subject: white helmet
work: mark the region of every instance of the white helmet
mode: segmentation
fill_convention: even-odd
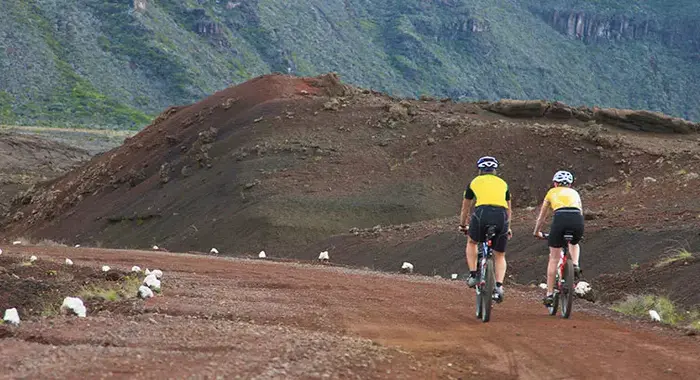
[[[481,157],[477,162],[477,165],[478,169],[486,171],[497,169],[499,165],[498,161],[494,157],[490,156],[483,156],[485,157]]]
[[[570,185],[573,183],[574,179],[573,175],[570,172],[566,171],[559,171],[555,173],[555,174],[552,181],[558,183],[563,184]]]

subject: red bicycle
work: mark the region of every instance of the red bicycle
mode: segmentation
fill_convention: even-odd
[[[569,244],[573,238],[573,233],[565,230],[564,235],[565,244],[562,248],[561,255],[557,269],[555,280],[555,285],[553,291],[553,301],[551,305],[547,306],[550,315],[554,315],[557,313],[559,301],[561,301],[561,316],[568,319],[571,314],[574,296],[575,280],[574,265],[568,249]],[[541,233],[540,239],[547,239],[549,235],[548,233]]]

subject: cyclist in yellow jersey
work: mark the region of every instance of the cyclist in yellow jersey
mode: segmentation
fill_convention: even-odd
[[[459,230],[468,234],[468,240],[466,248],[467,263],[470,273],[467,283],[469,287],[474,288],[478,282],[477,263],[477,244],[484,241],[487,225],[496,225],[496,236],[494,240],[494,249],[497,302],[502,301],[504,296],[503,283],[505,276],[507,265],[505,258],[505,251],[508,239],[512,234],[509,225],[511,214],[511,199],[507,183],[502,179],[496,176],[495,171],[498,166],[498,162],[494,157],[486,156],[478,159],[477,166],[480,175],[473,179],[465,191],[461,210]],[[466,222],[470,214],[472,219],[467,227]],[[473,215],[471,209],[475,207]]]
[[[579,193],[571,187],[574,180],[573,175],[567,171],[558,171],[553,178],[553,186],[546,195],[539,213],[533,233],[535,237],[542,238],[541,229],[550,210],[554,212],[553,218],[548,239],[548,245],[550,249],[550,254],[547,272],[547,293],[543,301],[546,306],[551,306],[553,299],[553,289],[556,270],[564,242],[565,231],[571,231],[573,235],[569,248],[574,265],[575,280],[578,280],[581,272],[579,265],[580,249],[579,243],[584,231],[584,219],[582,213],[582,203]]]

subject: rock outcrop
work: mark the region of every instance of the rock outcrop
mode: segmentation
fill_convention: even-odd
[[[574,108],[560,102],[551,103],[544,100],[515,100],[505,99],[496,102],[480,105],[486,110],[503,115],[516,118],[533,118],[542,117],[565,120],[574,118],[583,121],[593,120],[599,123],[612,125],[627,129],[651,132],[670,133],[680,133],[684,134],[700,132],[700,123],[695,123],[682,119],[655,112],[643,110],[630,110],[609,108],[603,109],[582,107]]]
[[[610,41],[658,39],[668,46],[691,48],[700,48],[700,26],[695,19],[678,19],[666,20],[645,14],[632,15],[626,14],[614,14],[610,15],[600,14],[578,10],[544,9],[531,10],[560,33],[587,43]]]

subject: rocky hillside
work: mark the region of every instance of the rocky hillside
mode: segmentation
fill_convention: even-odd
[[[155,245],[173,251],[207,251],[216,246],[221,255],[252,255],[264,249],[273,258],[314,259],[320,251],[329,250],[335,263],[397,271],[399,263],[409,260],[422,274],[464,273],[464,237],[455,231],[462,190],[474,173],[473,163],[480,155],[493,154],[501,160],[500,174],[508,180],[513,198],[515,235],[509,248],[510,279],[524,283],[540,280],[546,263],[546,244],[530,237],[537,206],[548,188],[553,170],[564,168],[574,171],[584,201],[586,218],[585,265],[588,276],[625,271],[636,266],[650,267],[680,249],[700,251],[700,236],[697,232],[700,200],[692,190],[700,186],[700,124],[646,111],[573,107],[542,101],[454,102],[447,100],[404,100],[342,84],[335,75],[302,78],[285,75],[266,75],[216,93],[195,104],[169,108],[150,125],[119,147],[93,158],[90,162],[50,182],[33,187],[13,198],[12,206],[0,225],[0,237],[6,242],[24,238],[103,247],[144,248]],[[667,279],[693,280],[700,261],[685,261],[654,274],[654,284],[668,284]],[[674,290],[679,302],[700,302],[692,292]]]
[[[491,103],[403,100],[345,85],[334,75],[306,78],[269,74],[217,93],[197,103],[168,109],[149,126],[118,148],[96,157],[88,164],[51,183],[21,194],[4,223],[4,237],[28,236],[120,247],[149,247],[154,244],[178,250],[208,250],[212,245],[231,255],[267,249],[279,255],[297,256],[307,245],[356,228],[371,228],[376,225],[401,225],[455,216],[460,204],[459,195],[473,171],[473,162],[481,155],[494,154],[503,161],[502,175],[510,182],[516,209],[537,205],[547,188],[553,166],[570,168],[584,188],[592,191],[585,202],[589,207],[606,209],[610,223],[656,223],[652,209],[668,206],[650,199],[638,215],[630,212],[643,202],[638,194],[630,194],[630,189],[645,191],[698,184],[698,124],[645,111],[577,108],[540,101],[502,101]],[[679,222],[695,221],[698,201],[689,191],[672,195],[679,205]],[[636,144],[634,131],[622,136],[616,127],[666,133],[669,137],[658,137],[646,147]],[[660,178],[654,186],[641,181],[647,176]],[[680,184],[660,181],[669,176]],[[627,212],[617,210],[623,201]],[[617,132],[605,132],[604,126]]]
[[[251,0],[123,0],[119,1],[89,0],[32,0],[4,2],[0,18],[0,124],[86,124],[137,128],[146,125],[151,117],[172,104],[187,104],[220,90],[264,73],[279,72],[308,76],[336,70],[346,82],[402,96],[434,95],[470,100],[510,98],[523,99],[544,98],[568,103],[653,110],[693,120],[700,120],[700,94],[699,12],[693,0],[681,0],[670,6],[664,1],[605,0],[601,1],[565,0],[550,1],[400,0],[375,1],[359,0],[303,0],[291,2]]]
[[[10,207],[13,199],[17,194],[42,183],[46,183],[88,161],[91,156],[88,151],[62,142],[52,141],[48,138],[31,135],[22,135],[15,132],[2,130],[0,136],[0,213],[4,215]]]

